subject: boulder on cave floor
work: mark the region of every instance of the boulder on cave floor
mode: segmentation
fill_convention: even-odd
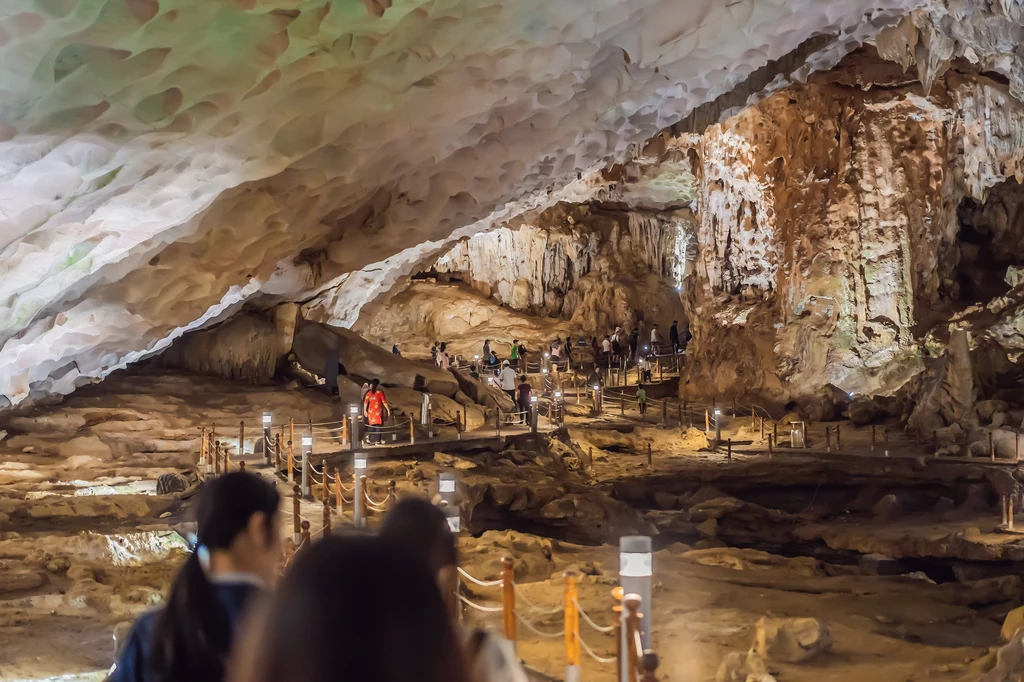
[[[775,618],[765,616],[756,623],[753,650],[765,659],[779,662],[796,663],[806,661],[831,648],[832,641],[831,632],[826,624],[815,618]]]
[[[763,658],[756,652],[752,650],[745,652],[730,652],[723,660],[716,673],[715,682],[776,682],[776,678],[771,675]]]
[[[879,402],[872,398],[867,396],[861,396],[854,399],[850,404],[848,408],[848,415],[851,422],[856,426],[865,426],[885,417],[888,415],[886,408]]]
[[[983,400],[976,403],[975,408],[977,414],[983,423],[991,423],[995,414],[1008,411],[1008,404],[1002,400]]]
[[[396,355],[365,340],[357,334],[351,331],[315,323],[306,323],[295,336],[293,350],[302,366],[321,377],[327,376],[327,361],[336,355],[347,375],[353,375],[365,379],[378,378],[384,385],[440,394],[452,398],[459,392],[459,384],[450,373],[425,362],[418,362]]]

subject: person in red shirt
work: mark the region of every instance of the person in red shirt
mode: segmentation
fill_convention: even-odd
[[[370,384],[370,388],[364,396],[363,407],[369,434],[369,443],[381,443],[381,428],[384,422],[390,415],[390,408],[387,402],[384,392],[379,389],[379,380],[373,379]]]

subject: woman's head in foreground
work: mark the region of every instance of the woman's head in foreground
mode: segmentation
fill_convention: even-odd
[[[390,543],[374,537],[336,537],[324,539],[298,555],[270,602],[261,610],[237,647],[237,656],[230,680],[234,682],[332,682],[336,680],[357,680],[361,682],[468,682],[462,650],[435,580],[426,566]]]

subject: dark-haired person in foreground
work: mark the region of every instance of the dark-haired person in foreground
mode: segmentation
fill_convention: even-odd
[[[197,546],[175,578],[164,608],[144,614],[136,621],[110,677],[111,682],[221,682],[225,676],[225,667],[237,625],[256,596],[271,584],[277,573],[282,550],[277,520],[280,497],[272,485],[255,475],[237,472],[226,474],[203,485],[196,504]]]
[[[436,580],[454,627],[458,630],[456,592],[459,586],[457,537],[450,531],[444,512],[425,499],[412,497],[403,499],[384,517],[378,534],[382,540],[407,553],[427,567]],[[510,643],[489,631],[477,628],[463,634],[466,659],[473,682],[528,682],[528,677],[520,664]]]
[[[400,548],[371,536],[335,536],[319,540],[297,556],[268,604],[257,609],[251,622],[242,633],[229,672],[228,682],[471,682],[458,639],[434,579],[425,566]]]

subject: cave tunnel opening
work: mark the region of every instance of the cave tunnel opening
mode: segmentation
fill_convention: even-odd
[[[956,238],[961,258],[956,273],[959,299],[966,304],[988,300],[1003,295],[1010,289],[1012,278],[1007,276],[1008,268],[1024,268],[1024,187],[1012,178],[993,186],[983,203],[967,196],[957,208],[958,233]]]

